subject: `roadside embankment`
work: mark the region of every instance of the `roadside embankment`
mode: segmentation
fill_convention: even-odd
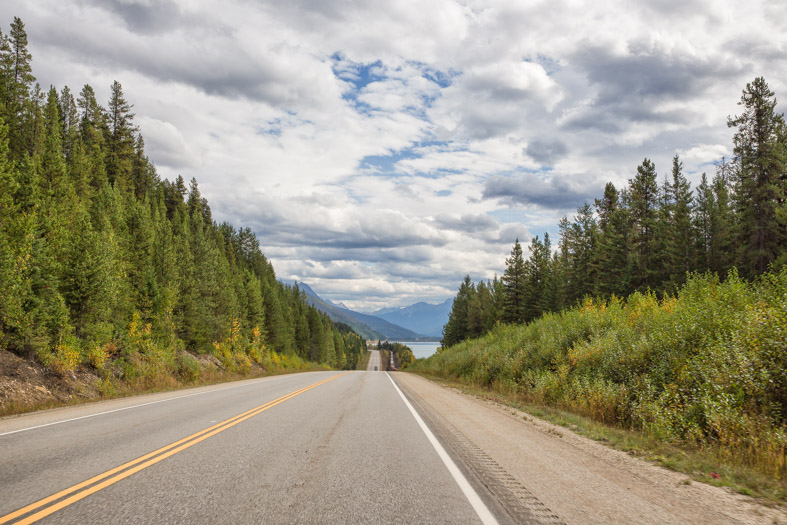
[[[77,367],[73,370],[63,370],[44,366],[32,360],[24,359],[0,348],[0,417],[43,409],[153,392],[157,392],[279,374],[313,370],[325,370],[329,368],[301,360],[294,356],[288,357],[272,353],[265,356],[261,364],[254,362],[242,367],[230,367],[212,355],[183,352],[178,361],[180,365],[172,371],[166,368],[147,370],[142,366],[137,366],[134,370],[146,370],[146,373],[123,377],[129,368],[109,365],[101,369],[84,366]]]
[[[549,314],[527,325],[501,325],[484,337],[460,343],[414,365],[417,372],[489,390],[512,402],[567,411],[613,427],[634,430],[655,441],[673,444],[689,456],[713,457],[712,465],[699,469],[717,474],[711,480],[778,500],[787,499],[787,350],[787,268],[776,274],[766,274],[753,284],[732,276],[722,283],[714,275],[693,276],[677,295],[660,299],[650,294],[633,294],[624,301],[614,298],[607,301],[587,300],[583,305],[555,314]],[[683,467],[677,459],[673,468],[694,470],[696,465]]]

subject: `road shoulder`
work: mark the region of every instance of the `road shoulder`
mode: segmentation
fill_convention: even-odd
[[[743,523],[760,524],[787,523],[787,514],[781,510],[762,506],[752,499],[725,489],[691,481],[687,476],[656,466],[514,409],[467,395],[412,374],[394,373],[394,378],[461,463],[482,481],[517,521],[535,523],[698,523]]]

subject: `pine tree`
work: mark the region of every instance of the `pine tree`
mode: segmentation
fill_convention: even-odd
[[[441,344],[445,347],[448,347],[458,343],[468,338],[469,301],[472,289],[474,291],[473,284],[468,274],[462,283],[454,300],[448,321],[443,328],[443,336]]]
[[[30,258],[32,251],[33,231],[32,213],[23,210],[14,197],[19,193],[19,183],[14,171],[8,144],[8,129],[0,115],[0,189],[0,255],[0,345],[15,350],[30,331],[30,319],[24,306],[31,300]]]
[[[578,208],[573,223],[569,223],[568,219],[564,217],[559,224],[561,239],[560,251],[561,255],[565,281],[562,286],[564,299],[568,304],[572,304],[580,300],[586,295],[592,294],[596,275],[596,269],[592,263],[592,256],[595,250],[598,234],[598,226],[589,203],[586,203]]]
[[[523,321],[528,322],[537,318],[549,310],[549,305],[551,301],[551,290],[547,289],[551,281],[550,277],[551,271],[551,246],[548,234],[544,234],[544,241],[539,240],[538,236],[534,237],[530,246],[530,256],[524,265],[525,271],[525,291],[524,296],[525,300],[524,315]]]
[[[613,295],[622,296],[628,292],[629,270],[628,244],[627,239],[629,218],[626,209],[622,207],[618,192],[610,181],[605,187],[603,198],[595,200],[595,204],[599,218],[599,239],[593,255],[593,262],[596,278],[593,291],[594,294],[606,297]]]
[[[108,104],[107,115],[108,127],[106,141],[108,148],[106,172],[110,182],[119,184],[122,189],[129,189],[133,162],[135,154],[135,134],[138,130],[133,124],[134,114],[131,110],[133,106],[126,101],[121,85],[118,81],[114,81],[111,87],[111,96]]]
[[[787,168],[787,152],[780,139],[784,134],[784,116],[775,112],[776,100],[763,77],[758,77],[744,89],[739,104],[745,109],[741,115],[728,118],[728,127],[737,129],[733,138],[735,158],[738,168],[735,184],[735,205],[738,220],[735,233],[739,251],[738,262],[743,275],[751,277],[763,272],[780,255],[787,240],[787,231],[780,223],[777,211],[787,195],[785,172]]]
[[[628,205],[632,226],[632,251],[633,265],[632,286],[639,291],[651,287],[655,284],[653,277],[656,269],[652,267],[653,249],[659,193],[656,177],[656,170],[654,165],[647,157],[638,168],[636,176],[629,180]]]
[[[97,102],[93,88],[85,84],[76,102],[80,112],[79,119],[79,131],[81,138],[80,142],[84,153],[84,165],[79,168],[85,172],[81,176],[86,178],[94,192],[98,192],[108,180],[106,173],[105,152],[105,137],[108,133],[105,114],[103,109]]]
[[[715,205],[713,209],[712,224],[712,259],[713,263],[712,270],[721,276],[727,274],[728,270],[735,265],[735,251],[733,247],[734,237],[735,216],[730,197],[730,189],[728,183],[722,175],[721,170],[717,170],[712,181],[712,189]]]
[[[682,171],[683,165],[677,154],[673,157],[672,180],[670,188],[672,193],[672,214],[667,228],[666,257],[669,278],[672,289],[676,289],[685,282],[686,275],[694,268],[696,256],[694,252],[695,240],[691,219],[693,212],[693,198],[690,185]]]
[[[32,71],[32,56],[27,48],[28,40],[24,24],[19,17],[15,17],[10,27],[10,38],[6,41],[7,57],[2,63],[3,67],[8,69],[3,72],[3,79],[7,86],[4,91],[7,123],[9,127],[9,143],[12,156],[17,161],[22,160],[24,154],[33,154],[32,139],[29,132],[30,126],[30,121],[34,118],[29,105],[32,85],[35,81]]]
[[[517,238],[512,249],[510,257],[506,259],[506,269],[501,279],[502,283],[502,300],[501,302],[502,312],[501,320],[508,323],[517,323],[525,321],[526,311],[526,286],[527,288],[525,265],[521,246]]]

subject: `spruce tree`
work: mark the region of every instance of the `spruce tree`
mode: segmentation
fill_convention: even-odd
[[[633,265],[632,286],[638,290],[643,290],[654,285],[654,275],[657,271],[652,264],[659,192],[656,180],[656,170],[654,165],[647,157],[638,168],[636,176],[629,180],[628,205],[632,228],[632,251]]]
[[[131,176],[133,161],[135,154],[135,134],[137,130],[133,123],[134,115],[131,110],[133,106],[126,101],[121,85],[118,81],[114,81],[111,87],[111,94],[107,109],[107,120],[108,124],[106,142],[108,147],[107,164],[107,174],[110,182],[119,184],[122,189],[128,189],[131,185]]]
[[[686,274],[694,268],[696,257],[694,253],[695,239],[691,219],[693,212],[693,198],[690,185],[683,173],[683,164],[677,155],[673,158],[672,179],[670,187],[672,195],[672,214],[667,228],[666,257],[667,268],[671,289],[676,289],[685,282]]]
[[[453,303],[448,321],[443,328],[443,336],[441,344],[445,347],[448,347],[458,343],[468,338],[469,313],[471,289],[474,291],[472,282],[468,274],[461,284]]]
[[[512,249],[510,257],[506,259],[506,269],[501,279],[502,283],[502,299],[501,303],[502,311],[502,321],[509,323],[517,323],[525,321],[526,309],[526,302],[527,279],[524,260],[521,246],[517,238]]]
[[[728,118],[728,126],[736,130],[733,140],[735,157],[738,168],[735,184],[735,202],[737,221],[735,234],[739,250],[738,262],[743,275],[751,277],[763,272],[780,255],[787,240],[787,231],[779,221],[779,208],[784,202],[787,192],[785,174],[787,167],[787,152],[780,139],[784,134],[784,116],[775,112],[776,99],[763,77],[758,77],[743,90],[739,105],[743,107],[743,114]]]
[[[542,242],[538,236],[534,237],[530,246],[530,256],[524,265],[525,273],[525,291],[524,295],[525,301],[523,322],[528,322],[539,317],[549,310],[552,294],[548,287],[551,281],[550,277],[551,269],[551,246],[549,236],[546,233]]]
[[[31,89],[35,80],[32,71],[32,56],[27,48],[28,40],[24,24],[17,16],[10,25],[10,34],[5,46],[8,54],[6,59],[2,62],[3,67],[8,69],[3,72],[3,78],[6,82],[5,95],[6,117],[9,128],[9,143],[13,158],[18,161],[23,159],[24,154],[33,154],[33,142],[29,132],[31,120],[35,119],[30,103]]]
[[[593,293],[606,297],[613,295],[622,296],[628,292],[629,268],[628,246],[627,237],[629,220],[627,210],[622,207],[618,191],[610,181],[605,187],[603,198],[595,201],[596,210],[599,216],[599,238],[593,257],[596,278],[594,285]]]

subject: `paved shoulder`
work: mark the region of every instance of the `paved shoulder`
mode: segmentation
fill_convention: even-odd
[[[438,432],[439,436],[466,467],[478,475],[513,516],[533,523],[603,524],[614,523],[693,524],[760,523],[787,523],[787,514],[758,504],[747,497],[701,483],[686,483],[688,477],[648,463],[518,411],[466,395],[413,374],[396,373],[392,376]]]

